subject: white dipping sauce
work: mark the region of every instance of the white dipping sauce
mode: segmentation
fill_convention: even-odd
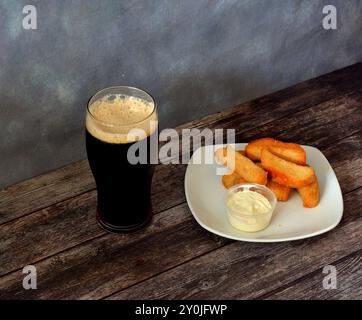
[[[259,231],[265,228],[269,225],[271,219],[272,213],[271,211],[272,207],[268,199],[258,192],[246,190],[242,191],[238,191],[230,195],[225,203],[227,204],[229,220],[232,226],[242,231],[253,232]]]

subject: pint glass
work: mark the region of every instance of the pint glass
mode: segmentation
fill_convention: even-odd
[[[146,92],[136,88],[120,86],[103,89],[95,94],[88,102],[86,117],[86,147],[89,164],[95,180],[97,189],[97,220],[104,229],[114,232],[130,232],[141,228],[148,224],[152,217],[152,211],[150,194],[154,165],[150,163],[151,146],[150,142],[157,134],[158,121],[156,104],[153,98]],[[137,153],[148,157],[137,162]]]

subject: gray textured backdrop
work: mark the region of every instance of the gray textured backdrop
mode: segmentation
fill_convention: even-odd
[[[162,127],[169,127],[256,97],[362,60],[362,1],[278,0],[243,0],[235,1],[183,0],[82,1],[30,0],[24,1],[0,0],[0,187],[34,176],[85,157],[83,138],[83,121],[86,102],[93,93],[106,86],[122,84],[144,88],[153,94],[158,102]],[[322,6],[330,3],[335,4],[338,11],[338,31],[327,31],[322,28]],[[36,5],[38,12],[38,31],[22,29],[22,7],[27,4]]]

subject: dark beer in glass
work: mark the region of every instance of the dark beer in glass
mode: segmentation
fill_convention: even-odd
[[[151,193],[151,185],[154,168],[150,158],[151,150],[151,139],[157,135],[158,120],[156,106],[153,98],[147,93],[137,88],[118,86],[102,90],[93,96],[88,103],[86,119],[86,145],[88,160],[97,186],[97,220],[104,229],[114,232],[130,232],[141,228],[148,224],[152,218]],[[138,156],[142,153],[148,157],[137,162],[133,159],[132,155]],[[133,151],[141,148],[147,148],[138,153]]]

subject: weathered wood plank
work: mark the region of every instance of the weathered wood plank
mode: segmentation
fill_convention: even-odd
[[[95,220],[96,193],[93,191],[44,209],[31,215],[15,220],[4,225],[0,229],[0,239],[7,239],[0,242],[0,254],[2,262],[0,266],[0,275],[7,273],[44,258],[106,233],[99,228]],[[362,185],[362,176],[360,152],[361,148],[362,132],[331,145],[326,150],[332,166],[337,167],[336,172],[343,191],[348,192]],[[152,201],[155,213],[168,209],[185,201],[184,192],[184,174],[185,166],[167,165],[159,168],[163,170],[156,170],[153,188]],[[348,153],[342,152],[348,149]]]
[[[268,111],[263,111],[259,116],[255,113],[248,123],[248,127],[244,127],[238,118],[231,119],[223,123],[223,129],[236,129],[236,142],[244,142],[263,137],[274,137],[282,140],[312,145],[319,148],[353,134],[361,130],[362,124],[362,87],[354,91],[344,94],[330,100],[305,108],[303,105],[299,111],[297,104],[290,108],[292,113],[278,119],[268,122],[270,116],[269,112],[273,112],[274,108]],[[213,144],[212,139],[208,139],[205,144]],[[200,140],[192,146],[201,146]],[[218,127],[209,126],[212,130]],[[251,122],[255,123],[249,127]]]
[[[48,207],[25,217],[3,224],[0,228],[0,255],[1,259],[0,270],[0,275],[7,273],[13,270],[21,268],[25,265],[61,251],[98,236],[107,233],[98,226],[95,219],[96,203],[96,191],[94,190],[81,195]],[[155,178],[153,184],[152,199],[153,209],[155,214],[184,202],[185,198],[183,190],[184,166],[167,165],[156,169]]]
[[[4,234],[0,235],[0,239],[10,238],[8,242],[3,244],[2,259],[2,271],[8,272],[22,267],[33,262],[70,247],[78,243],[104,234],[97,226],[94,217],[95,191],[73,199],[77,203],[64,205],[73,208],[70,212],[60,208],[60,204],[55,205],[56,208],[43,212],[39,212],[39,216],[32,215],[3,226],[4,227],[21,221],[22,225],[14,225],[11,229],[3,230]],[[87,253],[90,249],[95,250],[102,243],[113,243],[114,235],[107,235],[89,242],[85,243],[47,259],[39,264],[50,264],[54,266],[53,272],[57,273],[62,272],[52,261],[58,261],[63,254],[71,258],[60,268],[73,269],[77,275],[77,268],[84,269],[85,260],[79,258],[79,252]],[[359,145],[354,142],[362,136],[361,132],[357,136],[349,137],[345,143],[341,141],[328,147],[329,154],[333,155],[332,164],[338,166],[344,164],[344,169],[354,172],[360,163],[355,161],[344,163],[346,154],[338,152],[344,144],[348,145],[349,155],[352,159],[358,158],[359,150]],[[341,174],[340,181],[342,188],[347,192],[353,190],[356,185],[362,185],[362,176],[357,177]],[[185,203],[170,210],[171,213],[165,212],[161,213],[162,217],[173,219],[179,224],[178,215],[191,219],[191,215],[187,215],[188,210]],[[148,237],[152,237],[154,232],[163,232],[157,226],[158,219],[163,219],[156,216],[153,224],[143,232],[139,232],[144,242],[149,243]],[[354,218],[346,205],[344,220]],[[73,224],[76,228],[70,235],[66,228]],[[200,229],[196,223],[186,222],[191,223],[190,230]],[[17,279],[21,273],[17,270],[10,279]],[[47,223],[48,234],[44,238],[44,223]],[[117,244],[119,251],[124,240]],[[14,252],[12,248],[17,246],[21,247]],[[50,270],[44,269],[44,276],[49,277],[45,274]],[[182,260],[178,257],[177,263],[187,260]],[[82,283],[83,287],[87,288],[87,283]],[[157,274],[160,270],[156,268],[154,272]],[[179,188],[184,188],[181,182]],[[174,229],[176,239],[178,235]],[[94,258],[94,251],[90,256]],[[8,280],[7,285],[13,280]],[[10,289],[7,294],[12,294]],[[133,241],[132,235],[129,241]],[[110,254],[105,260],[109,260]],[[201,252],[195,251],[196,255]],[[14,236],[9,238],[9,234]]]
[[[323,149],[323,153],[331,163],[333,167],[340,184],[343,193],[350,191],[362,186],[362,158],[361,154],[362,146],[362,131],[356,134],[345,139],[339,141],[330,145],[325,149]]]
[[[88,165],[88,161],[79,161],[51,172],[14,185],[0,191],[0,224],[43,208],[73,196],[78,195],[95,188],[95,184]]]
[[[20,270],[0,278],[0,299],[71,299],[78,298],[82,299],[97,298],[108,295],[115,291],[129,286],[160,272],[164,271],[192,258],[210,251],[231,241],[216,236],[197,226],[190,214],[185,203],[179,206],[163,212],[156,216],[153,223],[146,229],[132,234],[124,235],[107,234],[77,247],[76,250],[66,251],[35,264],[38,276],[38,290],[23,290],[21,285],[23,276]]]
[[[362,249],[362,244],[360,232],[362,225],[362,202],[358,200],[362,197],[362,187],[345,195],[345,215],[340,225],[332,231],[323,235],[305,240],[293,242],[267,244],[234,242],[166,272],[112,295],[108,299],[238,299],[255,298],[301,277],[345,256]]]
[[[284,118],[279,119],[265,125],[254,128],[237,134],[238,141],[249,141],[261,137],[271,136],[282,140],[295,142],[314,146],[318,148],[327,145],[351,135],[361,130],[362,126],[362,90],[357,90],[353,93],[347,94],[326,102],[317,105],[306,110],[300,111]]]
[[[0,224],[7,222],[30,213],[32,213],[51,205],[90,191],[95,190],[95,184],[87,161],[83,160],[57,170],[46,175],[43,175],[8,188],[0,192]],[[184,176],[185,168],[169,165],[167,166],[157,166],[153,183],[153,198],[164,191],[163,185],[165,181],[169,181],[171,188],[173,183],[177,183]],[[185,195],[176,188],[174,192],[169,192],[168,199],[171,203],[170,205],[167,200],[156,204],[156,211],[164,210],[173,205],[180,203],[179,198],[183,199]]]
[[[168,165],[158,165],[156,169],[152,185],[152,201],[153,211],[157,213],[164,210],[182,203],[182,202],[186,201],[185,195],[183,187],[184,183],[184,178],[186,170],[186,165],[174,165],[170,164]]]
[[[236,125],[238,131],[255,127],[272,121],[285,116],[335,98],[343,94],[354,91],[362,86],[359,80],[362,69],[362,64],[360,63],[308,81],[263,97],[206,117],[182,125],[177,129],[199,127],[222,128],[226,126]],[[83,160],[57,170],[14,185],[0,191],[0,224],[46,207],[56,203],[94,189],[94,182],[89,169],[87,161]]]
[[[17,219],[1,226],[0,231],[0,254],[1,258],[0,271],[0,275],[22,267],[44,257],[55,253],[105,233],[97,224],[95,220],[96,192],[92,191],[66,201],[53,205],[38,212],[27,216],[21,219]]]
[[[332,141],[329,137],[338,140],[350,135],[360,130],[362,122],[361,108],[362,106],[362,85],[353,90],[334,96],[330,99],[316,103],[313,99],[309,100],[304,97],[301,99],[292,99],[281,104],[271,103],[267,109],[265,105],[255,106],[256,112],[240,116],[228,117],[204,126],[210,129],[235,129],[236,133],[236,142],[245,142],[262,137],[271,136],[282,140],[295,142],[303,144],[310,144],[320,147]],[[213,137],[206,138],[205,144],[213,144]],[[194,138],[193,148],[198,147],[202,144]],[[352,113],[350,117],[344,118],[347,110]],[[183,152],[187,151],[185,147],[187,141],[183,145]],[[172,154],[172,158],[177,158],[178,155]]]
[[[345,258],[343,258],[340,261],[329,263],[336,268],[337,274],[337,289],[324,289],[323,284],[323,279],[327,274],[323,274],[323,268],[321,268],[300,280],[286,286],[279,290],[275,290],[272,294],[267,294],[263,297],[266,299],[315,299],[362,300],[362,252],[358,251]]]

